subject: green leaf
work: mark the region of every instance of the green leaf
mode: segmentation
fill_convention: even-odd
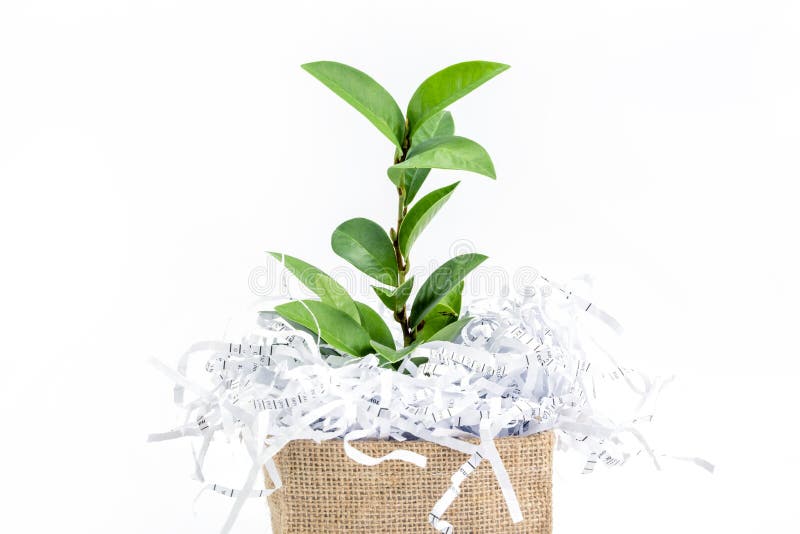
[[[386,136],[396,146],[401,149],[405,133],[405,120],[402,112],[393,98],[384,88],[368,75],[350,66],[328,60],[303,64],[302,68],[315,77],[362,114]]]
[[[435,270],[422,286],[415,297],[410,316],[410,327],[415,328],[426,315],[451,291],[461,282],[466,275],[481,263],[487,259],[486,255],[470,253],[454,257]]]
[[[426,121],[418,130],[412,140],[412,145],[421,143],[433,137],[448,136],[453,136],[455,129],[453,119],[449,111],[443,111],[438,113]],[[405,206],[410,205],[430,172],[430,169],[424,168],[409,170],[405,172]]]
[[[460,313],[461,304],[461,300],[464,284],[463,279],[448,293],[442,299],[424,318],[417,327],[416,338],[426,340],[431,338],[438,332],[457,320]]]
[[[379,314],[367,305],[361,302],[356,302],[360,318],[360,323],[367,331],[371,340],[375,340],[383,345],[394,347],[394,339],[390,330]]]
[[[417,169],[409,169],[404,172],[403,181],[405,185],[405,196],[404,203],[406,206],[410,205],[421,187],[423,185],[431,170],[430,168],[419,168]]]
[[[355,218],[344,222],[336,228],[332,235],[331,245],[335,253],[366,274],[387,285],[397,286],[398,280],[398,272],[394,249],[391,240],[384,230],[376,222],[363,218]]]
[[[462,280],[446,295],[445,295],[441,301],[441,304],[443,304],[455,311],[456,315],[460,315],[462,296],[464,285],[464,281]]]
[[[412,146],[423,142],[434,137],[447,136],[454,135],[455,130],[454,121],[452,115],[449,111],[441,111],[434,115],[427,120],[422,125],[415,133],[412,139]]]
[[[403,220],[398,233],[398,241],[400,249],[405,258],[407,257],[415,241],[439,210],[448,200],[459,183],[457,182],[443,188],[438,189],[427,194],[414,205],[408,212]]]
[[[436,341],[442,341],[451,342],[459,335],[464,326],[474,318],[466,316],[445,326],[435,333],[428,339],[424,339],[418,336],[416,341],[407,347],[398,350],[381,344],[374,341],[370,342],[378,355],[380,360],[384,366],[394,364],[400,361],[408,354],[412,352],[420,345],[424,343]],[[411,360],[418,364],[427,358],[422,358]]]
[[[395,166],[387,168],[387,174],[391,182],[398,188],[405,187],[405,182],[406,176],[411,174],[414,169],[407,171],[403,169],[395,168]],[[431,169],[426,169],[429,171]]]
[[[473,318],[468,316],[460,319],[445,326],[435,333],[429,338],[425,340],[425,342],[438,341],[452,341]]]
[[[275,252],[267,252],[281,263],[311,291],[317,295],[323,302],[344,312],[357,321],[360,319],[355,303],[343,286],[321,270],[297,258]]]
[[[401,360],[407,354],[413,351],[418,346],[416,344],[397,350],[372,340],[371,345],[378,355],[382,365],[395,363]]]
[[[329,344],[338,350],[356,356],[362,356],[371,353],[370,338],[369,333],[347,314],[322,302],[314,300],[291,301],[277,306],[274,309],[287,320],[298,323],[316,333]]]
[[[404,169],[434,168],[470,171],[496,179],[495,171],[491,159],[485,149],[477,143],[469,139],[457,136],[444,136],[430,139],[410,149],[407,160],[394,165],[387,170],[390,180],[399,186],[402,178]]]
[[[469,61],[452,65],[432,75],[421,84],[410,99],[407,112],[409,131],[412,136],[426,120],[500,73],[510,67],[504,64],[484,61]]]
[[[440,330],[458,319],[458,313],[448,306],[441,303],[435,305],[431,311],[424,317],[417,327],[417,338],[427,340]]]
[[[375,292],[383,303],[391,310],[394,312],[398,312],[402,309],[409,297],[413,286],[413,277],[411,277],[398,287],[392,290],[377,286],[372,286]]]

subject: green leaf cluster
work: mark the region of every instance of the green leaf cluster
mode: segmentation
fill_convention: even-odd
[[[409,306],[415,284],[413,277],[406,279],[411,252],[416,241],[453,194],[459,182],[431,191],[414,202],[432,169],[466,171],[496,179],[495,168],[487,151],[475,141],[456,135],[453,115],[445,108],[510,67],[504,64],[485,61],[468,61],[450,66],[434,74],[421,83],[410,99],[405,116],[389,92],[368,75],[350,66],[335,62],[319,61],[301,66],[363,115],[394,145],[394,163],[385,171],[398,195],[397,224],[387,232],[380,224],[365,218],[354,218],[341,223],[331,235],[331,246],[334,252],[362,272],[381,284],[372,286],[380,301],[391,311],[403,334],[403,346],[397,346],[391,330],[380,315],[366,304],[354,300],[338,282],[317,268],[299,259],[279,253],[270,253],[319,298],[279,304],[275,309],[282,317],[315,333],[337,351],[356,356],[376,353],[385,365],[396,365],[420,343],[435,340],[452,340],[470,318],[461,316],[461,300],[465,277],[487,258],[480,254],[465,254],[452,258],[437,269],[419,286]]]

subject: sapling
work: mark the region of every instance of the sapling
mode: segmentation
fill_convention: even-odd
[[[276,306],[276,312],[289,321],[311,330],[335,350],[355,356],[377,353],[382,365],[396,365],[420,343],[437,340],[451,341],[470,319],[460,316],[464,277],[487,258],[482,254],[471,253],[455,256],[436,269],[419,287],[410,308],[407,304],[415,284],[414,278],[409,276],[411,251],[416,240],[453,193],[459,182],[432,191],[414,202],[432,168],[469,171],[496,179],[494,166],[486,150],[473,140],[454,135],[454,122],[448,106],[509,67],[503,64],[483,61],[470,61],[452,65],[430,76],[419,86],[411,98],[405,115],[388,91],[366,74],[352,67],[337,62],[319,61],[301,66],[366,117],[394,146],[394,161],[386,172],[397,193],[396,225],[387,232],[381,225],[366,218],[356,218],[345,221],[334,230],[331,239],[332,251],[381,284],[372,286],[378,297],[393,314],[403,337],[402,347],[396,346],[393,334],[379,313],[366,304],[353,299],[339,283],[316,267],[294,257],[279,253],[270,253],[320,299],[293,301]]]

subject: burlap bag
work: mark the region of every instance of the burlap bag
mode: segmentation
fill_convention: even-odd
[[[468,459],[465,454],[424,441],[397,442],[382,440],[365,440],[353,442],[354,447],[377,458],[400,446],[428,457],[427,468],[423,469],[400,461],[387,461],[372,467],[360,465],[346,457],[341,440],[332,440],[317,444],[312,441],[292,441],[275,458],[284,486],[269,497],[274,534],[375,532],[380,533],[416,533],[435,532],[426,521],[434,504],[450,485],[450,476]],[[552,530],[551,500],[553,432],[545,432],[531,436],[498,438],[496,444],[520,503],[525,521],[515,525],[511,522],[507,507],[489,462],[484,460],[462,485],[460,494],[443,518],[452,523],[457,533],[511,533],[550,534]]]

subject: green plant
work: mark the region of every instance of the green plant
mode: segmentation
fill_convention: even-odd
[[[395,147],[394,164],[386,171],[398,194],[396,226],[387,233],[379,224],[364,218],[349,219],[336,228],[331,239],[333,251],[358,269],[382,284],[372,286],[378,297],[393,313],[403,335],[403,347],[398,349],[389,328],[377,312],[364,303],[355,301],[339,283],[315,267],[288,255],[271,253],[320,299],[295,301],[275,306],[281,316],[318,334],[334,349],[357,357],[376,352],[384,365],[396,364],[417,345],[425,341],[454,339],[469,317],[459,317],[465,276],[487,258],[483,255],[472,253],[454,257],[435,270],[419,289],[409,310],[407,303],[414,285],[413,277],[408,278],[410,253],[416,240],[453,193],[459,182],[434,190],[413,203],[431,169],[466,170],[495,179],[494,167],[485,149],[472,140],[454,135],[453,117],[446,107],[506,69],[508,65],[483,61],[470,61],[449,66],[426,79],[411,97],[405,117],[392,96],[372,78],[355,68],[336,62],[320,61],[301,66],[365,116]]]

